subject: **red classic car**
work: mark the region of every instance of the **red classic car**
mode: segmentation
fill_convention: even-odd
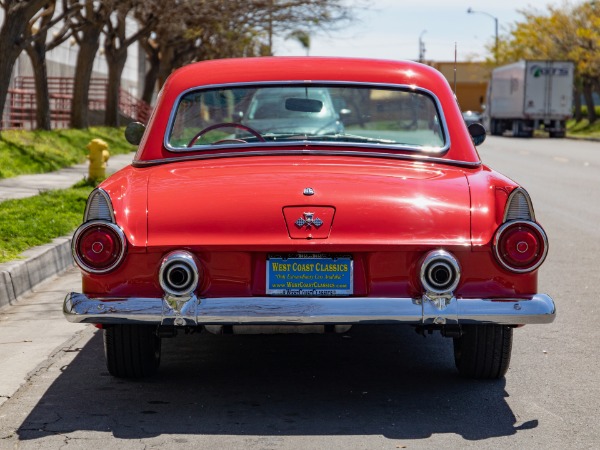
[[[111,176],[90,194],[82,223],[73,236],[73,255],[83,274],[83,293],[71,293],[65,299],[64,312],[68,321],[94,323],[103,329],[108,371],[116,377],[142,377],[156,372],[160,361],[161,339],[190,328],[221,332],[334,331],[346,331],[354,324],[407,324],[422,332],[438,331],[453,339],[456,365],[461,375],[476,378],[500,378],[509,367],[513,329],[524,324],[552,323],[556,313],[551,297],[537,292],[538,269],[548,253],[547,235],[536,221],[530,197],[522,187],[481,163],[475,146],[485,139],[485,130],[477,123],[467,128],[449,84],[437,70],[419,63],[339,58],[247,58],[196,63],[175,71],[164,85],[147,128],[135,138],[141,124],[131,124],[126,133],[139,147],[132,165]]]

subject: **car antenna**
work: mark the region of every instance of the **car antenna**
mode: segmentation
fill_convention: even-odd
[[[454,93],[456,97],[457,72],[457,42],[455,42],[454,62],[453,79],[454,89]]]

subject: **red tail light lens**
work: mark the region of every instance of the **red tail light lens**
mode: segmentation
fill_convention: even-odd
[[[528,272],[534,270],[541,265],[545,258],[547,253],[547,238],[545,232],[540,226],[533,222],[523,221],[506,222],[497,232],[495,238],[494,247],[497,259],[504,267],[514,272]]]
[[[99,221],[84,223],[75,233],[73,241],[73,252],[75,260],[80,267],[87,271],[94,273],[102,273],[110,271],[120,263],[125,251],[125,239],[122,231],[115,224]]]

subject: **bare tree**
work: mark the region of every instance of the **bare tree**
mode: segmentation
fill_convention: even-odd
[[[355,6],[346,1],[338,0],[253,0],[256,10],[256,26],[263,29],[268,35],[269,45],[269,53],[273,55],[272,40],[272,35],[287,35],[290,29],[294,30],[295,37],[304,36],[300,43],[306,49],[306,43],[311,41],[309,36],[313,33],[327,29],[331,31],[337,27],[343,26],[352,20],[352,10]]]
[[[157,82],[160,87],[179,60],[185,60],[193,47],[193,39],[187,35],[190,23],[198,20],[202,21],[202,16],[207,17],[209,12],[205,10],[206,1],[200,0],[192,7],[189,2],[183,2],[167,14],[161,14],[160,19],[148,37],[140,40],[141,47],[146,51],[149,68],[146,74],[142,99],[150,104]],[[143,18],[138,11],[136,18],[139,22],[143,22]],[[162,0],[156,0],[154,6],[162,7]]]
[[[56,7],[56,0],[49,0],[47,4],[30,20],[25,33],[27,45],[25,49],[31,61],[35,80],[36,100],[36,125],[38,129],[50,130],[51,126],[50,107],[48,85],[48,78],[46,60],[46,53],[59,45],[70,37],[71,31],[66,22],[63,22],[63,26],[58,30],[54,30],[52,39],[48,42],[47,39],[48,31],[57,24],[74,12],[72,11],[63,11],[55,17]]]
[[[73,36],[78,44],[79,48],[76,61],[75,76],[71,109],[71,128],[87,128],[89,124],[88,106],[89,100],[89,90],[95,57],[100,45],[100,38],[102,31],[113,9],[115,0],[63,0],[64,10],[71,9],[77,4],[81,3],[81,8],[77,9],[76,13],[69,17],[69,22],[73,32]]]
[[[147,10],[145,1],[129,0],[118,4],[117,9],[109,18],[103,30],[106,36],[104,46],[106,59],[108,67],[108,79],[105,122],[105,126],[119,126],[119,95],[121,84],[121,77],[126,63],[129,46],[136,42],[143,36],[148,35],[157,22],[158,17],[151,8]],[[127,36],[127,17],[133,15],[134,10],[137,10],[138,16],[143,19],[139,21],[139,26],[135,32]]]
[[[163,16],[147,40],[142,45],[148,56],[150,65],[144,90],[144,100],[150,101],[156,80],[160,86],[174,69],[190,62],[227,57],[263,56],[272,54],[272,42],[274,34],[288,35],[290,28],[309,39],[311,32],[344,24],[351,20],[350,7],[341,0],[232,0],[225,2],[218,0],[198,0],[194,2],[180,2],[176,9],[171,9],[167,17]]]
[[[78,44],[71,114],[71,127],[86,128],[89,123],[88,110],[89,90],[93,67],[102,32],[106,34],[104,49],[109,69],[109,80],[107,98],[106,124],[118,125],[118,99],[121,77],[126,60],[128,47],[138,40],[148,56],[149,68],[145,82],[143,99],[147,101],[151,99],[157,80],[160,86],[174,69],[190,62],[216,58],[267,55],[272,54],[272,39],[274,34],[286,35],[291,28],[309,38],[311,31],[345,22],[350,18],[349,7],[341,0],[232,0],[225,2],[218,0],[179,0],[174,3],[168,0],[62,0],[62,15],[55,17],[57,0],[0,0],[0,5],[6,12],[0,36],[0,110],[4,105],[14,62],[23,49],[27,50],[35,69],[38,104],[38,127],[49,128],[49,114],[45,53],[71,36]],[[133,14],[140,24],[136,32],[127,35],[126,19]],[[64,18],[65,27],[48,43],[48,30]]]
[[[0,29],[0,116],[4,109],[9,87],[11,76],[15,62],[27,44],[25,34],[29,23],[39,10],[46,4],[47,0],[0,0],[0,6],[4,11],[4,21]]]

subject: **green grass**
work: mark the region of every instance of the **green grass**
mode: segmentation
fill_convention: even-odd
[[[88,151],[85,146],[94,138],[100,138],[107,142],[111,154],[122,154],[134,151],[135,147],[125,141],[123,129],[119,128],[93,127],[85,130],[66,129],[47,131],[37,131],[3,130],[0,134],[0,178],[7,178],[25,174],[43,173],[53,171],[79,163],[85,162]]]
[[[19,258],[22,252],[33,247],[49,243],[55,238],[69,234],[81,223],[87,198],[93,186],[83,180],[70,189],[47,191],[33,197],[0,202],[0,263]],[[82,130],[28,131],[3,130],[0,134],[0,178],[7,178],[24,174],[42,173],[56,170],[86,161],[88,151],[86,147],[91,139],[100,138],[106,141],[112,154],[122,154],[134,151],[135,147],[127,143],[124,137],[123,129],[98,127]]]
[[[586,118],[576,122],[575,119],[567,120],[567,135],[573,138],[596,139],[600,139],[600,106],[595,107],[596,114],[598,118],[594,123],[590,124],[587,118],[587,108],[584,104],[582,107],[582,116]]]
[[[593,123],[591,125],[588,120],[584,119],[578,122],[572,119],[567,122],[567,136],[575,138],[600,139],[600,118]]]
[[[8,200],[0,203],[0,263],[10,261],[18,258],[20,253],[35,246],[49,243],[55,238],[69,234],[81,223],[88,195],[93,187],[83,180],[70,189],[46,191],[36,196],[22,199]]]

